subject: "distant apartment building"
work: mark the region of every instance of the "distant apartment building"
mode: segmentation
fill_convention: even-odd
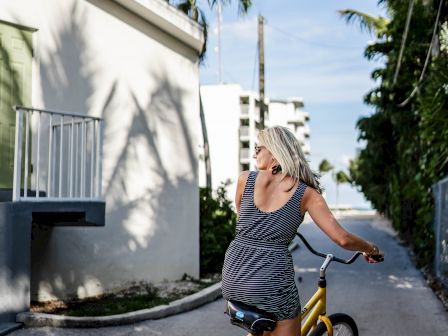
[[[287,127],[292,130],[299,141],[304,152],[307,157],[310,153],[310,144],[309,140],[310,136],[310,128],[308,123],[310,118],[309,113],[302,110],[304,106],[303,99],[299,97],[292,97],[284,100],[276,99],[271,99],[268,104],[269,112],[269,125],[278,125]]]
[[[212,175],[212,186],[214,190],[223,182],[231,180],[228,188],[229,196],[233,198],[236,188],[236,181],[241,171],[256,169],[253,157],[253,152],[260,127],[260,102],[257,92],[243,90],[239,84],[224,84],[220,85],[205,85],[200,88],[210,147],[210,156]],[[310,152],[309,136],[310,138],[309,114],[303,111],[304,104],[302,99],[295,97],[282,100],[266,99],[265,126],[271,126],[278,125],[287,127],[292,130],[301,144],[305,154],[309,156]],[[202,159],[199,173],[201,186],[205,186],[205,167]]]

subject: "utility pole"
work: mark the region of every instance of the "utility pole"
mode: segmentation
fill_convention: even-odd
[[[221,84],[222,82],[222,72],[221,43],[221,5],[220,1],[217,1],[217,35],[218,51],[217,49],[218,57],[218,83]]]
[[[259,90],[260,112],[260,129],[264,129],[265,115],[265,102],[264,104],[265,99],[264,94],[265,87],[264,82],[264,49],[264,20],[263,16],[259,15],[258,18],[258,42],[259,64]]]

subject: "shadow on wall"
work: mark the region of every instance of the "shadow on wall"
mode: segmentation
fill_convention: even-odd
[[[87,24],[86,12],[81,9],[77,1],[73,1],[73,5],[70,14],[61,13],[61,16],[70,18],[70,20],[64,21],[65,25],[58,30],[53,32],[53,40],[56,46],[54,51],[46,55],[42,55],[42,60],[40,69],[42,94],[45,106],[55,110],[69,111],[83,113],[89,110],[88,102],[93,93],[93,78],[94,74],[89,65],[88,46],[84,37],[86,33],[85,28]]]
[[[123,269],[151,268],[151,265],[144,265],[145,256],[142,252],[150,246],[170,245],[167,239],[178,234],[177,227],[181,213],[191,213],[191,203],[186,202],[182,190],[194,190],[197,186],[196,158],[187,123],[183,115],[182,100],[185,92],[169,80],[167,75],[159,75],[156,81],[158,88],[149,93],[148,106],[142,106],[133,92],[121,86],[118,80],[102,84],[110,87],[103,104],[102,115],[105,121],[104,148],[105,152],[118,134],[124,137],[112,173],[103,190],[106,200],[107,218],[113,219],[113,225],[106,223],[106,228],[57,228],[33,225],[31,298],[38,299],[38,291],[44,289],[48,294],[59,298],[89,296],[91,286],[104,288],[103,284],[110,284],[110,278],[105,269],[113,270],[118,285],[130,280],[129,274],[121,274]],[[95,69],[90,68],[88,46],[83,28],[87,26],[86,13],[74,2],[70,15],[60,14],[71,18],[61,30],[54,33],[57,49],[41,65],[42,86],[44,103],[48,108],[66,111],[90,111],[89,100],[95,93],[94,85]],[[168,142],[179,151],[187,153],[187,159],[184,163],[192,176],[178,178],[168,174],[166,166],[171,161],[166,159],[159,143]],[[148,174],[155,183],[142,185],[138,193],[129,189],[129,179],[144,179]],[[168,140],[159,136],[160,129],[170,129],[175,136]],[[127,102],[131,102],[123,111],[122,93],[119,99],[118,91],[128,93]],[[131,120],[128,129],[123,129],[127,123],[122,124],[116,118]],[[153,72],[149,71],[148,76],[154,78]],[[135,275],[134,280],[144,280]],[[158,239],[150,239],[157,234]],[[115,132],[122,125],[120,132]],[[125,259],[126,266],[121,265]],[[64,249],[64,254],[58,254]]]

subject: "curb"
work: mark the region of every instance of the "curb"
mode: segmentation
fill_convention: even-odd
[[[6,335],[16,330],[21,328],[23,326],[19,323],[15,323],[7,322],[5,323],[0,323],[0,336]]]
[[[158,319],[166,317],[191,310],[205,304],[213,301],[222,296],[221,289],[221,281],[196,293],[174,301],[169,304],[122,314],[96,317],[75,317],[50,314],[26,312],[17,314],[16,321],[22,323],[27,327],[48,327],[71,328],[96,328],[131,324],[146,320]]]

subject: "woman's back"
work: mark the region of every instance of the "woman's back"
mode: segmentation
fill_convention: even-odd
[[[299,184],[290,177],[282,174],[273,175],[269,172],[263,171],[257,172],[256,181],[254,187],[254,202],[257,208],[265,212],[272,212],[281,208],[285,205],[294,194],[299,185]]]
[[[283,203],[279,203],[277,208],[272,208],[273,211],[265,211],[257,207],[254,201],[254,189],[259,186],[257,182],[262,173],[250,172],[242,196],[235,238],[230,245],[226,253],[223,270],[222,290],[224,298],[245,303],[262,309],[275,315],[279,320],[294,318],[300,311],[300,304],[298,292],[294,280],[294,272],[292,259],[288,246],[303,219],[300,210],[300,204],[306,185],[302,183],[293,187],[285,196],[289,196],[282,199]],[[272,206],[278,203],[264,199],[264,205]],[[261,178],[262,188],[265,181]],[[263,188],[270,188],[267,184]]]
[[[263,172],[250,172],[245,186],[241,202],[239,218],[237,225],[236,234],[261,240],[262,241],[272,241],[287,245],[289,244],[303,219],[300,210],[300,203],[306,188],[306,184],[300,183],[294,185],[292,181],[285,181],[281,182],[282,186],[279,187],[278,181],[268,181]],[[288,186],[290,191],[282,191],[280,188]],[[273,184],[277,182],[277,186]]]

